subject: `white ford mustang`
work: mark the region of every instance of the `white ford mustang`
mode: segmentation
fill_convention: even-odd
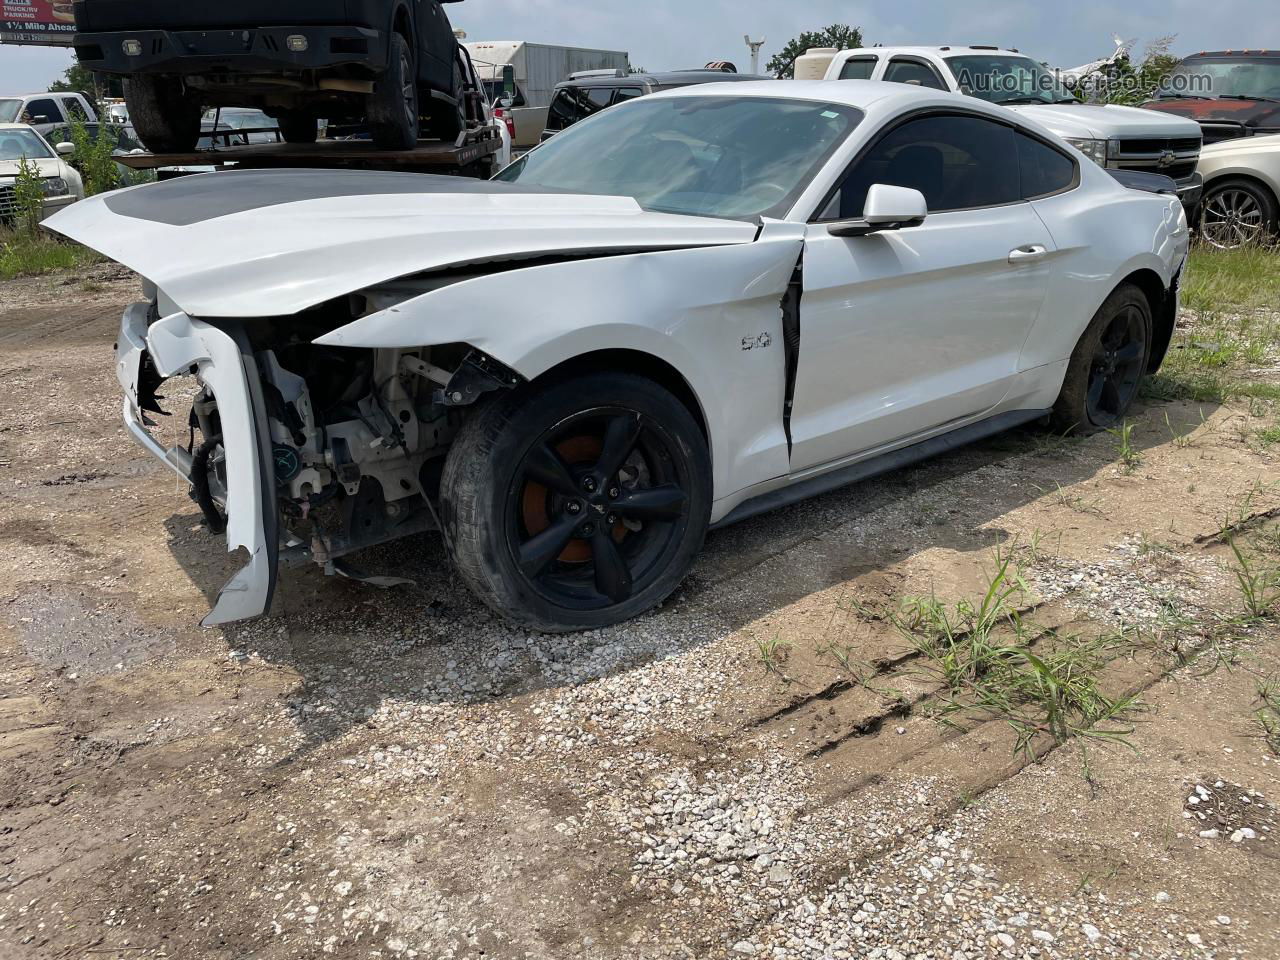
[[[61,212],[50,226],[137,270],[153,298],[125,311],[116,355],[126,423],[136,438],[187,480],[211,527],[249,555],[205,622],[224,623],[268,610],[282,551],[341,570],[344,556],[373,544],[438,528],[463,578],[486,603],[519,623],[555,632],[623,621],[659,603],[679,585],[710,528],[1046,416],[1063,429],[1108,427],[1126,414],[1143,376],[1159,366],[1170,339],[1188,241],[1183,208],[1160,177],[1128,187],[1027,119],[977,100],[897,84],[764,82],[701,86],[636,100],[572,127],[486,183],[418,175],[309,171],[215,173],[108,194]],[[161,380],[190,372],[202,386],[190,415],[200,439],[166,450],[147,429]]]

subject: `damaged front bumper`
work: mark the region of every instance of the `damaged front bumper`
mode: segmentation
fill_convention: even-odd
[[[227,516],[226,540],[229,551],[246,550],[249,560],[223,588],[203,625],[216,625],[259,616],[269,609],[276,582],[279,548],[279,521],[272,476],[264,468],[272,462],[266,410],[256,360],[239,328],[220,328],[177,312],[151,322],[151,303],[136,303],[125,311],[116,348],[117,377],[125,392],[123,422],[138,442],[191,484],[193,455],[183,447],[166,448],[151,434],[145,410],[154,405],[154,381],[189,372],[211,391],[217,403],[226,468],[225,512]]]

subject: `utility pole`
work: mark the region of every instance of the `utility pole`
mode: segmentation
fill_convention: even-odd
[[[750,51],[751,55],[751,72],[754,76],[759,74],[759,63],[760,51],[765,43],[767,38],[763,37],[757,41],[753,41],[748,34],[744,36],[744,40]]]

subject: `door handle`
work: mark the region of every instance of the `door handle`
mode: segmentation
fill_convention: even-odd
[[[1048,251],[1044,245],[1036,244],[1028,244],[1015,249],[1009,253],[1008,262],[1014,264],[1039,260],[1046,256]]]

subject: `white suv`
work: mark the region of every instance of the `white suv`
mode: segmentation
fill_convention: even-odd
[[[1103,167],[1162,174],[1175,180],[1180,198],[1190,214],[1199,203],[1203,182],[1196,170],[1202,144],[1202,132],[1197,122],[1154,111],[1113,105],[1089,104],[1076,100],[1046,67],[1017,51],[987,46],[943,46],[939,47],[875,47],[832,52],[824,77],[828,80],[884,80],[961,93],[1005,106],[1034,118]],[[823,56],[817,51],[811,51],[806,60]]]

